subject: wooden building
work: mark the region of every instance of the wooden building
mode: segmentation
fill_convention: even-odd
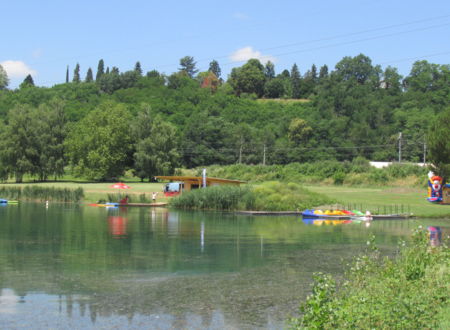
[[[238,180],[231,180],[218,178],[206,177],[198,176],[200,177],[192,176],[155,176],[155,179],[169,181],[172,183],[167,183],[164,188],[164,192],[166,196],[171,196],[176,195],[184,191],[188,191],[199,188],[203,186],[203,181],[205,178],[206,186],[227,185],[238,185],[246,183]]]

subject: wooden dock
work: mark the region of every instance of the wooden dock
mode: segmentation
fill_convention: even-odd
[[[291,215],[298,216],[302,214],[302,212],[298,211],[237,211],[236,214],[247,215],[278,215],[282,216],[287,215]]]
[[[161,207],[166,206],[169,204],[166,202],[156,202],[152,203],[134,203],[118,204],[119,207]]]

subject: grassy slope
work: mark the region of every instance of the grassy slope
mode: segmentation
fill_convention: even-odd
[[[368,188],[341,186],[306,186],[310,190],[324,194],[338,201],[344,205],[351,203],[358,205],[362,205],[364,209],[376,211],[379,207],[390,206],[393,210],[396,204],[398,206],[403,205],[405,210],[409,206],[410,212],[417,216],[430,217],[441,217],[443,216],[450,217],[450,205],[438,205],[427,202],[426,198],[427,194],[426,189],[417,188],[395,187],[380,187]]]

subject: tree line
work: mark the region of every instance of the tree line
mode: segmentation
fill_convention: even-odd
[[[68,172],[76,176],[102,180],[118,177],[130,168],[141,179],[151,178],[155,175],[172,174],[177,167],[192,167],[216,164],[282,164],[333,159],[341,161],[361,156],[373,160],[396,160],[401,147],[402,161],[422,161],[447,148],[448,125],[443,124],[429,129],[437,117],[444,118],[450,110],[449,84],[450,66],[418,61],[414,63],[408,76],[402,77],[395,68],[374,65],[368,56],[361,54],[354,57],[344,57],[330,72],[325,64],[319,69],[314,65],[301,76],[298,65],[277,74],[273,63],[252,59],[240,67],[233,68],[226,81],[222,78],[219,62],[212,61],[207,72],[199,72],[193,57],[182,57],[178,71],[168,75],[153,70],[144,74],[139,61],[132,70],[121,73],[117,67],[107,68],[103,60],[99,61],[96,74],[89,68],[83,81],[78,63],[71,78],[67,67],[66,82],[49,88],[37,87],[29,75],[16,90],[9,90],[6,72],[0,67],[0,135],[0,175],[3,180],[13,177],[19,182],[27,175],[43,180],[59,177]],[[441,139],[445,146],[434,147]],[[429,138],[429,132],[441,138]]]

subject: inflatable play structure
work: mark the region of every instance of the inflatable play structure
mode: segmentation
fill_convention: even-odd
[[[428,194],[427,201],[434,203],[450,203],[450,184],[444,184],[443,178],[434,174],[431,170],[428,174]]]

